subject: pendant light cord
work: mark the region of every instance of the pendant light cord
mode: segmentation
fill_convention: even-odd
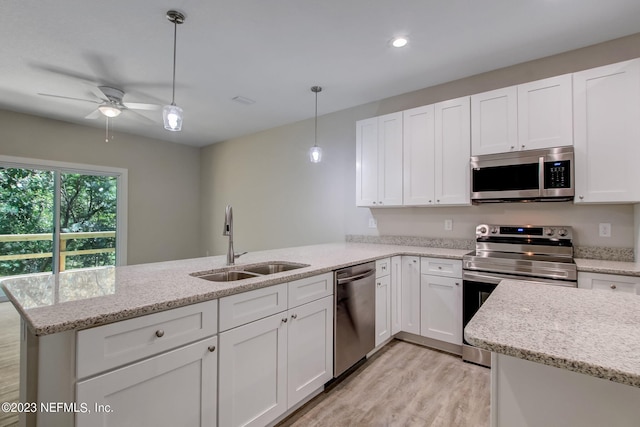
[[[317,146],[317,109],[318,97],[318,93],[316,90],[315,95],[315,129],[314,142],[314,146]]]
[[[174,36],[173,57],[173,74],[172,95],[172,101],[171,105],[175,105],[175,98],[176,66],[176,61],[177,39],[177,22],[178,21],[174,20]]]

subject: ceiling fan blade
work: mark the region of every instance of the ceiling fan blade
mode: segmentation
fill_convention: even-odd
[[[128,109],[127,112],[131,117],[135,117],[135,118],[148,124],[151,123],[155,123],[157,122],[133,110]]]
[[[100,117],[101,115],[100,111],[97,109],[85,117],[85,119],[96,119]]]
[[[71,100],[88,102],[96,104],[100,104],[101,102],[94,100],[93,100],[78,98],[63,96],[51,94],[42,93],[38,93],[38,95],[50,97],[65,99]]]
[[[103,102],[109,102],[104,93],[97,87],[91,86],[90,89],[93,94],[94,95]]]
[[[129,109],[142,110],[158,110],[162,108],[160,105],[143,103],[131,103],[127,102],[122,104]]]

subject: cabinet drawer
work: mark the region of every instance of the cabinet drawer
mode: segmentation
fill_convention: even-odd
[[[640,277],[626,276],[595,273],[582,272],[578,274],[578,287],[583,288],[603,291],[629,293],[640,295]]]
[[[220,299],[220,332],[278,313],[287,310],[287,283],[283,283],[278,285],[258,289],[225,297]]]
[[[425,274],[449,277],[462,278],[462,264],[461,260],[456,260],[436,258],[421,257],[421,274]]]
[[[320,275],[306,278],[294,281],[288,284],[288,308],[292,308],[333,294],[333,273],[331,272]]]
[[[376,275],[375,273],[376,278],[382,277],[390,274],[391,270],[390,266],[391,262],[390,258],[383,258],[385,259],[376,260],[375,264],[376,270]]]
[[[204,302],[110,324],[77,332],[77,352],[76,374],[79,379],[151,356],[212,335],[217,334],[217,318],[218,300]]]

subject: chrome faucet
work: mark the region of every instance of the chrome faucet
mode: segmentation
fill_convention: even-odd
[[[234,265],[235,259],[248,252],[243,252],[239,254],[234,254],[233,241],[233,214],[231,205],[227,205],[225,211],[225,218],[224,225],[223,236],[228,236],[229,238],[227,257],[227,265]]]

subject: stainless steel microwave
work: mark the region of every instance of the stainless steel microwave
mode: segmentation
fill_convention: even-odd
[[[559,201],[566,201],[573,200],[575,192],[574,185],[574,154],[573,147],[562,147],[485,155],[471,157],[471,199],[474,204],[493,202]]]

